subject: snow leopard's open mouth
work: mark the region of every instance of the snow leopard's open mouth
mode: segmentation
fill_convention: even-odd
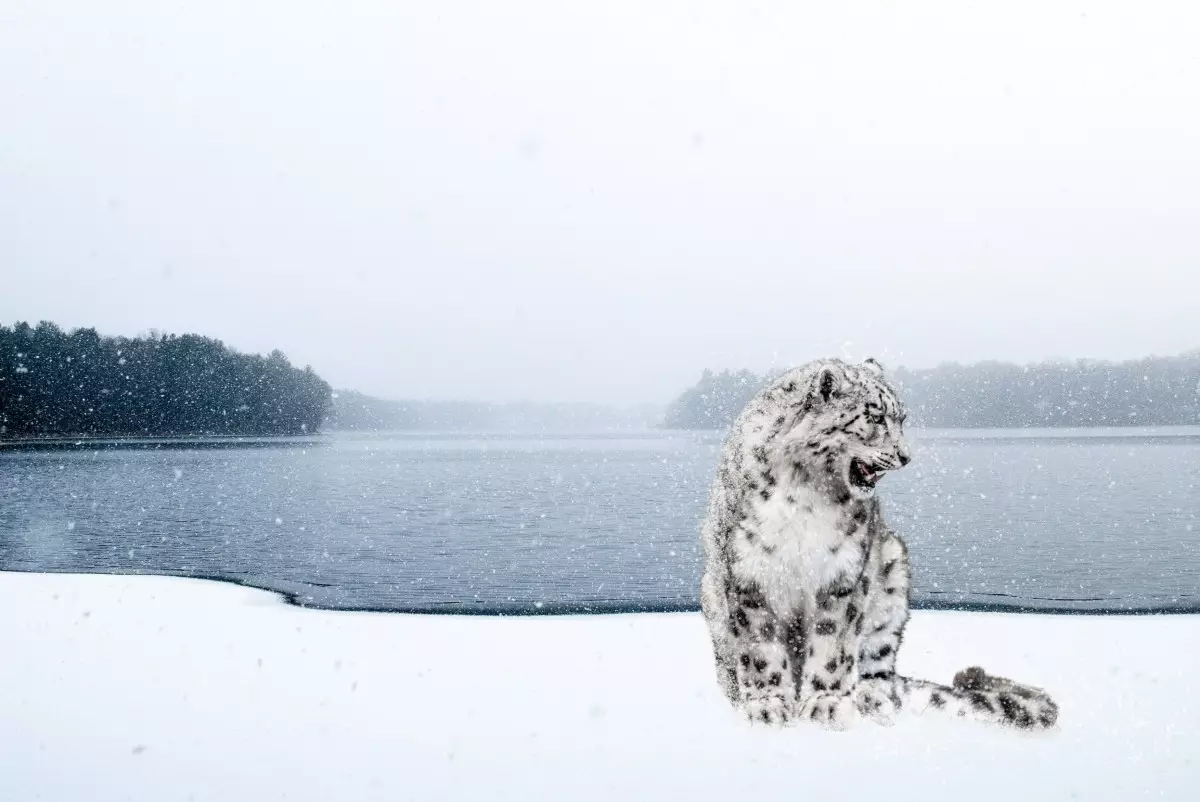
[[[852,484],[862,489],[873,489],[879,479],[884,474],[884,469],[869,464],[854,457],[850,462],[849,478]]]

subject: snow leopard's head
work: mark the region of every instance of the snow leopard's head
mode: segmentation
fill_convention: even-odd
[[[869,497],[884,472],[902,467],[911,460],[911,452],[903,434],[906,413],[895,392],[885,378],[882,366],[874,359],[858,364],[849,364],[839,360],[821,360],[784,377],[783,388],[803,395],[802,414],[784,438],[785,450],[805,481],[826,488],[838,499]]]

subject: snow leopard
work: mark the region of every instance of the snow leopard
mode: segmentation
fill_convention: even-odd
[[[909,614],[910,568],[906,543],[886,525],[875,486],[882,476],[911,462],[911,452],[903,431],[907,412],[876,359],[855,363],[826,358],[786,372],[759,391],[736,419],[724,443],[701,531],[704,564],[700,603],[711,634],[719,682],[731,702],[753,721],[775,724],[812,720],[834,729],[846,728],[858,715],[886,724],[901,710],[931,710],[1029,729],[1053,728],[1059,708],[1044,690],[995,676],[976,666],[960,671],[949,686],[897,674],[894,668]]]

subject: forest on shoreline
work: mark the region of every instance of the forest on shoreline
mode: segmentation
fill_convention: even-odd
[[[350,390],[336,392],[309,367],[295,368],[278,349],[266,356],[240,353],[209,337],[152,333],[137,337],[106,337],[88,327],[67,331],[45,320],[35,326],[21,322],[0,328],[0,440],[63,437],[273,436],[315,434],[323,427],[335,431],[630,431],[650,428],[719,430],[726,428],[757,390],[779,372],[705,371],[697,383],[680,394],[665,410],[655,405],[616,407],[601,404],[491,403],[383,400]],[[900,368],[889,374],[909,409],[911,426],[931,428],[996,428],[1200,425],[1200,352],[1117,362],[1082,360],[1018,365],[993,361],[967,365],[950,363],[919,370]]]
[[[238,353],[215,339],[194,335],[152,334],[132,338],[100,336],[92,327],[66,331],[46,320],[34,326],[22,322],[0,328],[0,440],[62,436],[78,437],[249,436],[300,435],[318,432],[331,401],[331,387],[309,367],[297,368],[278,349],[267,356]]]
[[[1078,360],[1021,365],[991,361],[967,365],[949,363],[922,370],[897,369],[889,375],[909,410],[910,426],[933,428],[1002,428],[1200,425],[1200,349],[1176,356],[1146,358],[1121,362]],[[698,382],[672,401],[662,422],[665,429],[722,429],[728,426],[757,390],[780,372],[759,375],[747,370],[715,372],[706,369]]]

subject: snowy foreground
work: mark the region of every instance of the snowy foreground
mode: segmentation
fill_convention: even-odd
[[[917,612],[900,657],[904,672],[944,680],[971,662],[1048,688],[1061,702],[1061,722],[1056,732],[1033,735],[960,721],[909,717],[886,729],[861,721],[850,732],[832,733],[807,725],[776,731],[744,724],[719,695],[699,614],[500,619],[322,612],[289,607],[269,593],[196,579],[0,573],[0,801],[147,800],[481,800],[810,799],[935,800],[1200,799],[1200,617],[1069,617]]]

